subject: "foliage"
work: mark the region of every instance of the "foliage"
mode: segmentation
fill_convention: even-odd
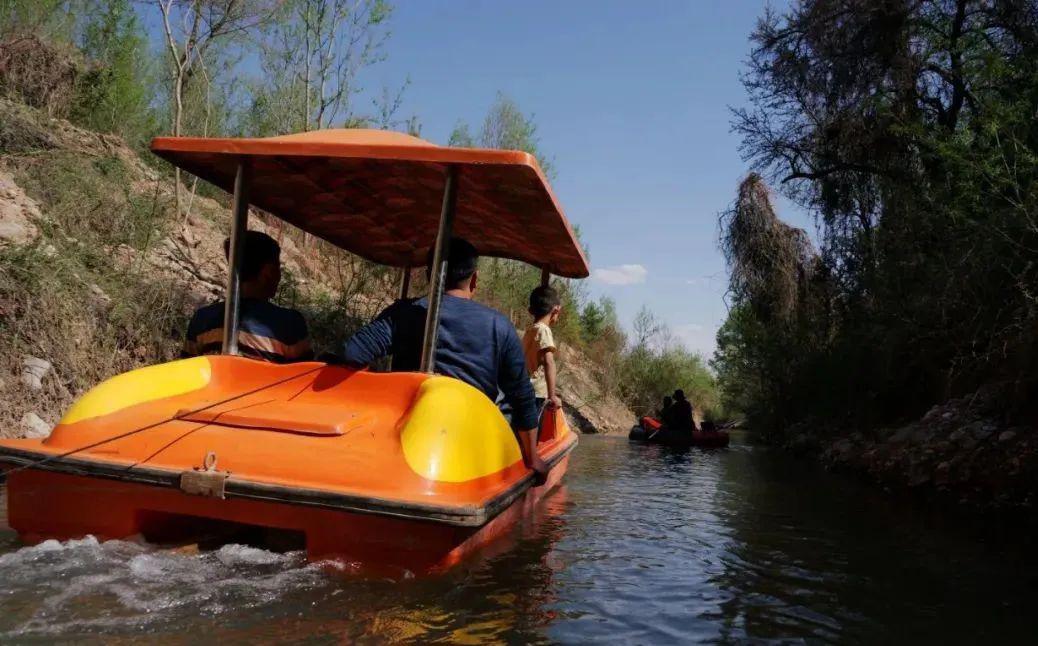
[[[714,378],[707,369],[702,357],[674,341],[667,329],[644,307],[635,318],[633,343],[623,352],[620,363],[621,378],[619,384],[620,393],[625,402],[639,415],[654,415],[661,406],[663,397],[671,394],[677,389],[682,389],[699,412],[710,418],[723,417]]]
[[[919,414],[935,402],[996,382],[1004,394],[1007,414],[1021,413],[1032,404],[1036,380],[1034,344],[1038,189],[1038,124],[1032,116],[1038,93],[1038,15],[1033,2],[961,0],[874,3],[857,0],[800,0],[785,13],[767,12],[752,36],[754,45],[744,82],[754,107],[734,113],[734,128],[742,135],[745,158],[797,203],[817,215],[822,239],[819,260],[769,239],[742,236],[738,229],[749,220],[729,217],[722,223],[732,275],[733,307],[715,364],[729,394],[762,422],[780,430],[797,420],[818,419],[869,426]],[[790,316],[781,324],[769,307],[784,309]],[[801,257],[794,282],[790,259]],[[772,218],[770,231],[784,231]]]
[[[582,338],[587,344],[602,337],[611,331],[621,329],[617,316],[614,301],[607,297],[603,297],[598,301],[588,301],[580,313],[580,321]]]
[[[354,332],[377,315],[391,300],[396,272],[390,268],[375,264],[330,246],[319,245],[312,252],[320,258],[326,270],[321,284],[306,284],[290,270],[285,269],[277,300],[281,305],[300,310],[307,320],[315,355],[340,352],[344,344]]]
[[[69,0],[0,0],[0,42],[30,34],[49,39],[70,39],[74,24],[74,13],[71,9]]]
[[[8,156],[8,167],[16,181],[38,203],[45,217],[38,221],[44,240],[33,246],[0,248],[0,353],[0,371],[5,377],[4,405],[0,418],[6,433],[17,429],[22,415],[33,410],[56,422],[50,412],[64,410],[78,394],[109,376],[152,362],[175,358],[186,323],[187,295],[183,285],[157,272],[140,258],[159,241],[168,218],[169,201],[157,191],[132,191],[132,174],[122,159],[56,149],[38,149],[31,155]],[[55,365],[41,393],[30,392],[17,378],[6,379],[19,373],[25,355],[45,357]],[[15,127],[30,125],[19,120]]]
[[[512,150],[519,150],[529,153],[535,157],[547,177],[551,179],[555,178],[554,162],[540,149],[536,123],[533,115],[525,115],[515,100],[499,91],[484,120],[478,138],[472,136],[469,125],[462,120],[457,123],[449,138],[448,145],[462,147],[479,147]]]
[[[357,109],[356,100],[363,89],[361,82],[363,73],[386,59],[386,50],[393,7],[383,0],[286,0],[278,5],[275,16],[260,37],[260,64],[263,75],[251,82],[248,90],[250,107],[245,115],[244,132],[256,136],[266,136],[346,125],[356,127],[375,125],[387,129],[401,125],[395,117],[404,88],[395,94],[386,90],[372,102],[376,111],[370,115]]]
[[[83,68],[79,60],[72,55],[68,49],[52,45],[33,34],[11,36],[0,44],[0,92],[3,96],[45,111],[51,117],[66,117],[75,103]]]
[[[135,148],[142,148],[150,137],[158,132],[157,120],[151,105],[151,88],[154,81],[147,41],[139,20],[128,0],[102,0],[85,13],[85,23],[82,28],[80,51],[92,63],[83,80],[71,117],[73,121],[93,130],[120,135]]]

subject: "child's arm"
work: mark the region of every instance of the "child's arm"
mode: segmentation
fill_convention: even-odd
[[[554,408],[561,408],[562,403],[556,392],[556,384],[557,378],[556,367],[553,348],[549,348],[542,351],[541,354],[547,388],[548,400]]]

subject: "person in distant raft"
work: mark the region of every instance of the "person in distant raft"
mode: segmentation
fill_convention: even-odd
[[[462,238],[452,238],[447,251],[445,284],[439,317],[439,329],[434,358],[434,372],[464,381],[482,391],[494,402],[500,390],[513,411],[512,424],[519,436],[521,451],[528,467],[534,470],[542,483],[549,469],[536,452],[538,417],[534,393],[526,368],[522,348],[515,328],[506,316],[472,300],[478,281],[478,252],[472,244]],[[392,355],[394,371],[419,371],[428,303],[427,297],[398,300],[380,313],[374,320],[356,332],[344,345],[343,360],[348,365],[362,369],[381,357]],[[427,272],[431,275],[433,253],[429,250]]]
[[[245,233],[240,274],[240,321],[238,337],[239,351],[245,356],[277,363],[312,360],[312,354],[306,321],[299,311],[278,306],[270,302],[277,290],[281,278],[280,247],[274,239],[264,233],[249,230]],[[224,330],[225,303],[221,300],[201,308],[195,312],[189,324],[182,357],[221,353]],[[224,253],[229,256],[230,239],[224,241]]]
[[[527,369],[539,409],[546,404],[552,409],[561,408],[562,403],[557,391],[557,373],[555,357],[557,352],[551,328],[557,321],[561,312],[561,301],[557,291],[547,286],[539,286],[532,291],[529,298],[529,312],[535,321],[524,333],[523,346]]]
[[[663,424],[666,425],[671,414],[671,410],[673,405],[673,400],[671,396],[668,395],[663,397],[662,406],[659,410],[657,416],[658,421]]]
[[[692,432],[695,429],[692,404],[686,398],[683,390],[679,389],[674,392],[674,402],[671,408],[671,413],[670,418],[666,421],[668,426],[676,430]]]

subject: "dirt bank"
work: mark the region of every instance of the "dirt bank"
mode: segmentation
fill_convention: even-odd
[[[980,510],[1033,510],[1038,489],[1038,439],[1033,426],[1007,423],[996,396],[980,392],[969,397],[952,400],[934,407],[920,419],[900,427],[857,433],[835,439],[824,439],[818,431],[797,430],[789,448],[818,455],[829,468],[859,474],[891,490],[910,491],[920,495]]]

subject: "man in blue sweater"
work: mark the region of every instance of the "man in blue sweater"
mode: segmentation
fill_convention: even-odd
[[[472,300],[478,281],[478,253],[470,243],[460,238],[453,238],[449,245],[444,293],[440,311],[438,340],[435,355],[435,372],[459,379],[481,390],[493,401],[501,391],[513,411],[512,426],[517,432],[526,464],[543,479],[548,469],[536,452],[538,417],[534,394],[525,365],[525,358],[517,332],[507,317]],[[357,332],[345,345],[344,357],[346,364],[364,368],[381,357],[392,355],[394,371],[416,371],[420,369],[421,349],[428,305],[427,296],[415,299],[401,299],[385,309],[377,318]]]

